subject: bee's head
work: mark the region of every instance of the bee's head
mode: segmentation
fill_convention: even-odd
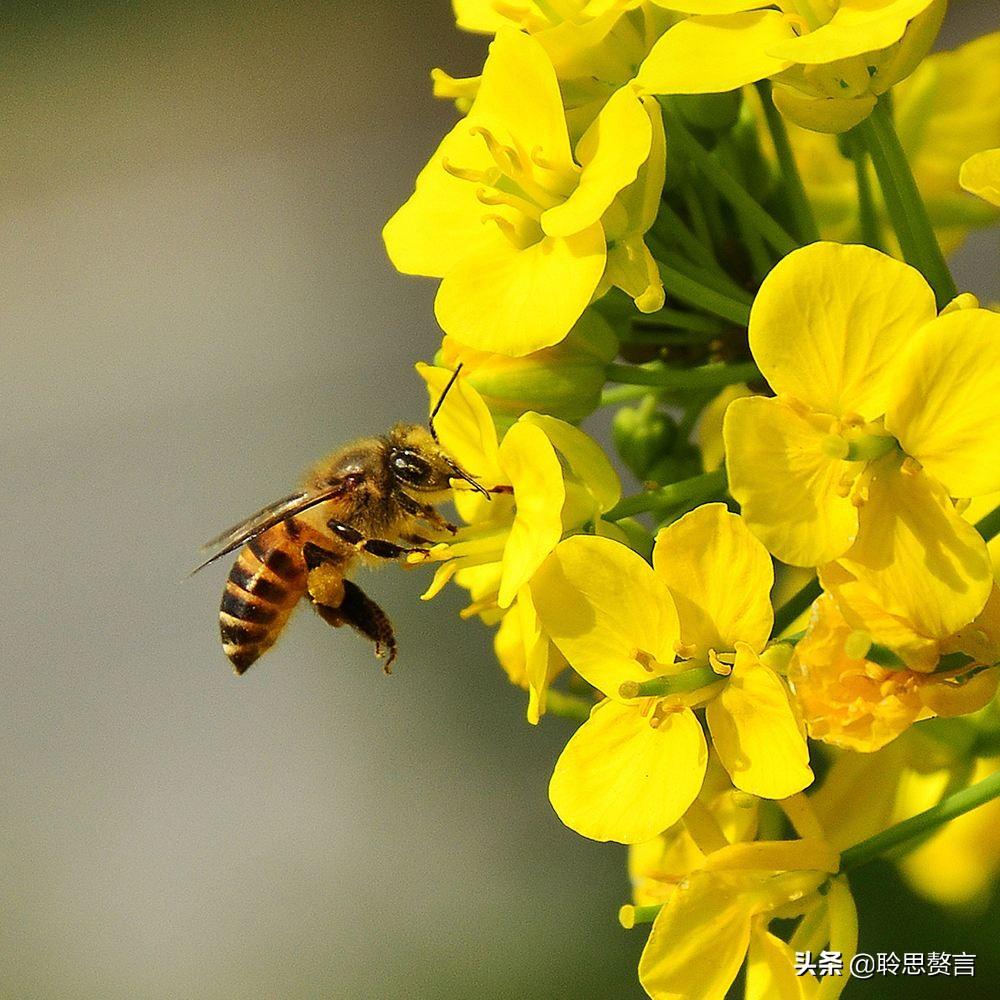
[[[450,480],[454,478],[465,479],[482,490],[455,462],[446,455],[428,429],[422,426],[401,424],[392,429],[388,438],[387,461],[390,474],[401,486],[418,492],[445,494],[450,488]]]

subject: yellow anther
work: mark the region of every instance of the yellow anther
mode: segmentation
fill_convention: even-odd
[[[691,644],[685,644],[679,640],[674,643],[673,647],[674,651],[678,658],[683,659],[690,659],[696,654],[696,647]]]
[[[462,167],[456,165],[447,157],[442,157],[442,168],[448,173],[456,178],[475,183],[485,184],[492,186],[501,177],[496,167],[488,170]]]
[[[487,148],[497,167],[504,174],[513,177],[522,173],[523,169],[518,153],[514,148],[500,143],[490,130],[484,126],[477,125],[470,128],[470,134],[481,136],[486,144]]]

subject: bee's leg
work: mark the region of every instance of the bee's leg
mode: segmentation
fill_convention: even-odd
[[[372,538],[367,538],[355,528],[336,520],[330,520],[326,523],[336,537],[360,551],[385,559],[397,559],[404,555],[412,553],[427,553],[428,549],[402,546],[384,539]]]
[[[458,527],[446,520],[433,506],[420,503],[401,490],[396,490],[393,496],[400,508],[410,515],[432,525],[432,526],[441,531],[446,531],[451,534],[456,534]]]
[[[391,673],[391,665],[397,656],[397,646],[392,625],[386,613],[352,581],[343,580],[343,598],[336,608],[314,601],[314,606],[322,618],[335,627],[348,625],[375,643],[376,656],[386,656],[383,669],[386,674]]]

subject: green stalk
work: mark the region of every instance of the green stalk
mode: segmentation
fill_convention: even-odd
[[[705,340],[722,332],[723,327],[717,320],[695,313],[665,307],[652,314],[634,316],[630,322],[634,330],[678,330],[703,333]]]
[[[957,296],[957,288],[941,250],[894,125],[890,108],[883,97],[869,117],[857,127],[874,165],[887,209],[906,261],[921,271],[934,290],[939,309]]]
[[[793,595],[786,603],[776,610],[774,618],[773,635],[778,636],[796,620],[822,593],[822,588],[819,582],[818,578],[814,578]]]
[[[885,250],[882,241],[879,221],[867,167],[868,157],[864,143],[856,135],[851,143],[851,152],[855,175],[858,198],[860,237],[863,243],[877,250]]]
[[[844,872],[855,869],[876,859],[891,850],[927,833],[960,816],[1000,796],[1000,772],[996,772],[983,780],[945,798],[936,805],[869,838],[849,848],[842,853],[840,870]]]
[[[680,217],[665,200],[661,200],[657,218],[657,229],[667,237],[672,237],[675,243],[694,261],[711,270],[721,270],[710,248],[691,232]]]
[[[975,528],[987,543],[994,538],[1000,531],[1000,505],[989,514],[985,516],[975,524]]]
[[[687,277],[726,296],[749,306],[753,301],[752,294],[719,269],[711,270],[697,264],[681,254],[664,247],[664,253],[657,258],[663,263]]]
[[[601,391],[600,407],[627,403],[642,399],[654,391],[646,387],[627,385],[617,385],[619,386],[607,387]]]
[[[589,718],[590,712],[595,703],[586,699],[563,692],[556,689],[549,689],[546,696],[546,714],[573,719],[584,722]]]
[[[720,469],[638,494],[623,498],[618,504],[603,516],[603,520],[616,521],[636,514],[676,505],[700,498],[709,498],[719,494],[725,490],[727,481],[725,471]]]
[[[695,188],[690,179],[685,179],[682,184],[680,190],[693,232],[699,242],[714,251],[714,243],[711,229],[704,207],[699,199]]]
[[[773,104],[770,81],[765,80],[757,83],[767,125],[777,156],[782,175],[784,191],[795,222],[796,234],[803,243],[811,243],[820,240],[820,234],[812,208],[795,161],[784,120]]]
[[[675,268],[661,263],[658,267],[667,292],[675,299],[709,314],[717,316],[744,328],[748,325],[750,309],[749,305],[715,290],[684,274]]]
[[[732,363],[734,364],[714,363],[692,368],[669,368],[658,362],[653,362],[646,365],[625,365],[613,363],[607,366],[607,380],[624,384],[643,385],[673,390],[716,389],[761,378],[759,370],[754,362]]]
[[[674,141],[679,149],[692,160],[705,177],[745,223],[757,231],[763,238],[782,257],[800,245],[709,153],[688,130],[678,115],[671,110],[669,104],[664,103],[664,116],[668,134]]]

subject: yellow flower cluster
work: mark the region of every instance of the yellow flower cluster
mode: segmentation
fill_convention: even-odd
[[[442,448],[482,489],[455,479],[455,505],[464,524],[450,540],[409,558],[438,564],[426,599],[452,581],[470,594],[465,614],[495,628],[495,653],[511,681],[527,691],[527,720],[558,714],[579,721],[554,767],[548,794],[564,825],[589,839],[629,844],[633,902],[621,910],[624,926],[653,923],[638,974],[651,998],[723,998],[744,966],[746,997],[836,997],[845,983],[796,974],[795,952],[856,949],[857,918],[847,876],[882,848],[926,835],[902,870],[927,895],[950,902],[982,898],[1000,865],[1000,841],[954,869],[957,886],[924,870],[976,815],[936,832],[927,807],[967,786],[964,810],[1000,794],[996,757],[1000,750],[1000,594],[991,540],[1000,529],[1000,316],[956,288],[942,250],[995,218],[1000,199],[998,96],[980,72],[1000,35],[924,60],[945,15],[945,0],[454,0],[458,26],[494,36],[481,75],[462,80],[434,71],[435,94],[453,99],[460,114],[383,233],[397,269],[440,279],[434,312],[445,335],[432,365],[421,364]],[[602,408],[617,408],[612,421],[618,462],[576,424]],[[625,469],[642,485],[623,497]]]

